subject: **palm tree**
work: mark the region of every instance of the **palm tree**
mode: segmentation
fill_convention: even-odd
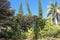
[[[60,14],[59,12],[60,10],[58,6],[56,0],[55,3],[50,2],[50,3],[49,7],[48,5],[47,14],[48,12],[47,17],[51,15],[51,23],[52,25],[55,20],[55,24],[58,25],[58,14]]]

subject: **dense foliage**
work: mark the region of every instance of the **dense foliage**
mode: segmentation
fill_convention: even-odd
[[[38,10],[39,17],[38,15],[36,16],[37,15],[32,15],[32,13],[29,6],[28,1],[29,0],[26,0],[27,9],[29,14],[25,15],[24,14],[22,2],[21,1],[20,6],[18,14],[17,13],[15,17],[14,14],[15,11],[11,9],[10,8],[10,2],[7,0],[0,0],[0,38],[5,38],[7,40],[11,38],[11,39],[16,40],[20,39],[21,40],[31,38],[33,40],[38,40],[38,38],[52,37],[56,38],[60,38],[60,27],[57,26],[53,24],[52,26],[50,18],[45,19],[44,17],[43,19],[42,13],[42,9],[41,0],[38,0],[38,5],[39,3],[38,7],[39,5]]]

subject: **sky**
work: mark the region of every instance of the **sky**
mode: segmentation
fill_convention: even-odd
[[[20,5],[20,1],[21,3],[22,1],[23,7],[24,14],[28,14],[28,13],[26,5],[26,0],[9,0],[11,3],[12,10],[13,8],[15,11],[15,15],[18,13]],[[33,15],[38,15],[38,0],[28,0],[30,8],[31,11]],[[54,0],[41,0],[42,8],[43,13],[43,17],[46,18],[47,16],[47,14],[45,13],[47,9],[47,5],[48,6],[50,1],[54,2]],[[60,4],[60,0],[57,0],[58,4]]]

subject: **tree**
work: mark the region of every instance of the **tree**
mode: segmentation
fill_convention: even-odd
[[[10,8],[10,2],[9,2],[6,0],[0,0],[0,8],[8,8],[6,9]]]
[[[19,13],[21,14],[25,14],[23,13],[23,9],[22,6],[23,8],[22,3],[21,1],[20,6]]]
[[[31,15],[31,11],[28,3],[28,0],[26,0],[27,9],[29,14]]]
[[[8,29],[11,28],[12,28],[13,21],[12,23],[13,18],[12,20],[14,14],[14,10],[11,10],[10,7],[10,2],[7,0],[0,0],[0,24],[2,28],[3,26],[3,29],[1,29],[1,36],[0,37],[6,38],[10,38],[12,34],[11,30]],[[5,29],[4,30],[4,28],[5,28]]]
[[[39,13],[39,15],[42,19],[42,6],[40,1],[42,0],[38,0],[38,7],[39,11],[38,9]]]
[[[56,1],[55,2],[55,3],[50,2],[50,3],[49,7],[48,5],[47,14],[48,12],[47,17],[51,15],[51,23],[52,25],[55,19],[55,24],[58,25],[58,16],[59,12],[57,11],[60,11],[59,7],[56,5],[58,5]]]
[[[39,31],[43,29],[45,25],[45,20],[38,16],[34,16],[34,31],[35,37],[34,35],[34,40],[38,40],[39,36]]]
[[[3,19],[7,17],[12,16],[14,14],[14,10],[10,10],[10,2],[7,0],[0,0],[0,19],[2,19],[3,17]]]

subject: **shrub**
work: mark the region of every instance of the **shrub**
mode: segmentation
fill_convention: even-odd
[[[56,27],[56,25],[51,25],[48,19],[46,22],[46,24],[43,30],[42,29],[39,33],[41,37],[57,37],[55,36],[59,37],[60,37],[60,36],[57,35],[60,35],[60,34],[57,34],[60,32],[59,29],[60,31],[59,27]]]

